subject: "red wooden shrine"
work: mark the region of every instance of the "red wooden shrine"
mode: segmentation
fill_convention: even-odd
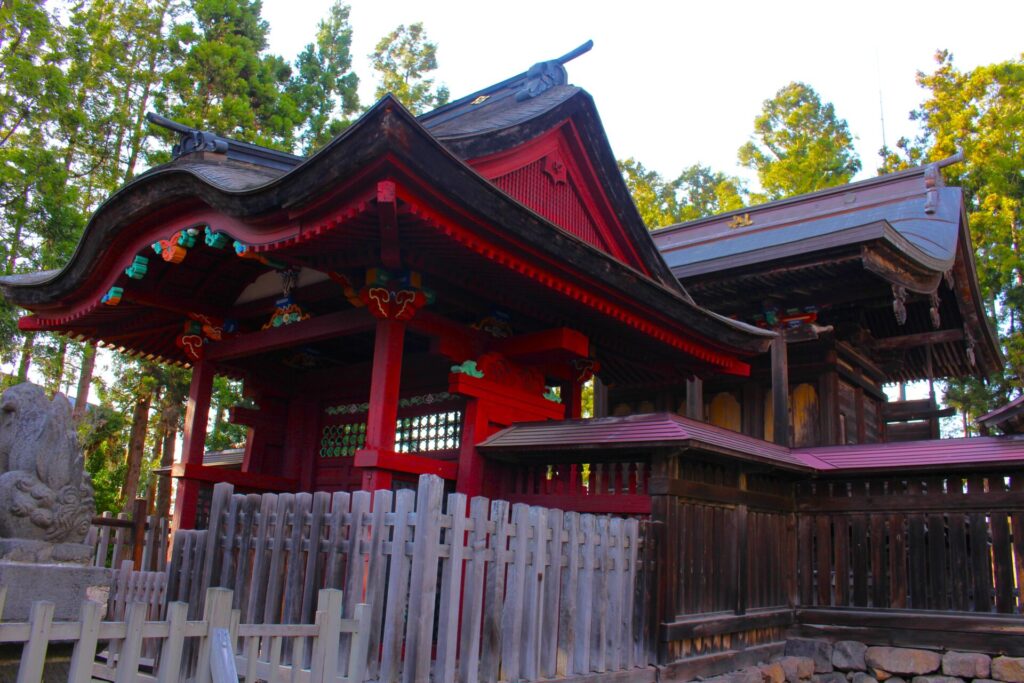
[[[900,421],[935,420],[935,405],[885,407],[882,382],[989,372],[1000,357],[980,304],[960,195],[940,185],[934,166],[663,230],[652,238],[629,197],[590,96],[565,78],[566,55],[416,118],[388,96],[308,160],[152,118],[182,134],[173,160],[140,176],[109,198],[91,218],[72,261],[60,271],[0,278],[3,294],[31,312],[20,320],[22,330],[55,331],[144,358],[192,366],[183,456],[175,466],[177,525],[192,526],[211,483],[227,480],[246,491],[344,490],[403,487],[423,473],[438,474],[459,491],[580,510],[638,514],[650,513],[651,449],[701,452],[804,475],[842,467],[843,458],[813,449],[876,443],[868,455],[889,468],[882,442],[900,440]],[[241,380],[248,403],[233,410],[230,419],[249,428],[243,456],[235,469],[203,463],[211,390],[216,374]],[[596,420],[580,420],[582,386],[594,377]]]

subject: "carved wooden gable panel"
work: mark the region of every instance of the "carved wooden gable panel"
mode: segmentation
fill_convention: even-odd
[[[586,207],[576,184],[577,180],[569,171],[560,154],[555,153],[546,156],[518,169],[494,179],[494,183],[505,192],[561,228],[609,254],[615,252],[600,233],[596,224]]]

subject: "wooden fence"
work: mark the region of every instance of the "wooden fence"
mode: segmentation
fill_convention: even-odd
[[[1024,473],[1001,474],[921,475],[865,479],[822,481],[798,486],[798,505],[801,512],[800,529],[801,604],[807,606],[861,607],[1015,614],[1024,613],[1019,587],[1024,584]]]
[[[654,459],[650,486],[658,549],[659,656],[665,678],[690,678],[740,666],[772,653],[787,636],[795,633],[921,647],[949,647],[1024,655],[1024,486],[1024,472],[897,473],[887,477],[822,477],[811,480],[723,459],[669,456]]]
[[[653,560],[650,544],[644,545],[639,521],[590,515],[450,494],[443,510],[443,480],[424,475],[417,490],[299,494],[233,494],[230,485],[218,485],[212,501],[210,530],[178,532],[174,540],[168,587],[170,598],[188,600],[195,610],[207,586],[231,587],[241,618],[250,623],[298,623],[312,619],[317,587],[344,588],[346,613],[360,600],[371,605],[366,676],[382,682],[407,681],[527,681],[615,671],[631,671],[631,680],[653,680],[650,619]]]
[[[53,622],[54,604],[46,601],[34,602],[28,623],[0,622],[0,643],[23,644],[17,683],[37,683],[43,676],[47,650],[51,642],[74,643],[67,683],[89,683],[96,679],[126,683],[133,681],[216,683],[288,680],[297,683],[363,683],[369,628],[369,610],[365,604],[355,605],[351,618],[342,618],[344,598],[339,590],[320,590],[316,610],[311,624],[272,625],[242,623],[240,612],[231,608],[234,599],[230,590],[214,588],[207,590],[202,620],[187,619],[188,604],[177,602],[168,605],[166,620],[147,620],[145,603],[131,603],[121,621],[102,621],[102,605],[89,601],[83,602],[78,622]],[[340,665],[338,642],[347,636],[346,666]],[[6,587],[0,585],[0,612],[6,595]],[[156,654],[151,658],[144,656],[147,643]]]
[[[116,515],[106,512],[94,519],[84,542],[94,547],[92,566],[114,568],[119,568],[124,560],[131,559],[138,571],[165,571],[167,564],[169,541],[169,519],[153,515],[146,515],[146,499],[136,499],[132,517],[123,512]],[[143,524],[135,523],[141,519]]]

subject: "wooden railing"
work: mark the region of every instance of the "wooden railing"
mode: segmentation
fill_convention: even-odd
[[[1020,588],[1024,583],[1024,472],[983,473],[902,475],[897,477],[824,480],[799,485],[798,506],[801,513],[799,538],[800,604],[809,607],[847,607],[1015,614],[1024,614]]]
[[[586,464],[570,463],[547,464],[517,463],[509,469],[509,475],[503,478],[501,496],[515,503],[555,505],[561,509],[581,512],[634,515],[648,515],[651,510],[649,491],[649,464],[643,461],[635,462],[598,462]]]
[[[370,616],[366,604],[355,605],[351,618],[342,618],[343,594],[336,590],[320,590],[315,614],[310,624],[241,624],[238,610],[232,610],[233,597],[231,591],[213,587],[206,592],[204,614],[201,620],[187,620],[188,605],[179,601],[168,605],[166,619],[148,619],[146,603],[129,604],[122,619],[103,622],[101,604],[89,601],[82,602],[79,621],[53,622],[54,604],[43,600],[33,604],[28,623],[0,622],[0,642],[23,645],[17,683],[35,683],[42,680],[48,647],[51,642],[74,643],[67,679],[68,683],[89,683],[95,679],[113,681],[155,680],[161,683],[192,681],[199,683],[237,683],[241,675],[246,681],[267,680],[286,680],[304,683],[363,683]],[[348,666],[340,666],[338,643],[344,633],[350,644],[344,654]],[[146,644],[156,653],[155,659],[143,657]],[[0,614],[6,595],[6,586],[0,586]]]
[[[643,544],[639,520],[590,515],[450,494],[443,508],[443,479],[421,476],[418,490],[300,494],[233,495],[230,486],[219,485],[212,500],[210,531],[180,531],[175,537],[168,588],[171,599],[188,599],[197,610],[206,586],[218,585],[234,589],[234,603],[244,621],[255,623],[308,622],[313,616],[314,592],[321,586],[344,588],[347,612],[361,599],[369,604],[371,624],[366,669],[368,678],[391,683],[401,675],[407,680],[466,681],[528,680],[624,670],[636,681],[653,680],[654,670],[648,667],[653,634],[649,628],[651,572],[650,546]]]
[[[84,542],[95,547],[92,566],[113,568],[120,567],[124,559],[131,559],[136,570],[163,571],[166,567],[169,545],[169,522],[167,518],[147,514],[148,503],[145,499],[139,498],[134,501],[132,517],[122,512],[115,516],[107,511],[93,518],[92,524]]]

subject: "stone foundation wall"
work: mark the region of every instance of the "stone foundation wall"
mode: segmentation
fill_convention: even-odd
[[[982,653],[871,646],[852,640],[833,642],[815,639],[791,639],[786,642],[785,654],[768,662],[704,680],[704,683],[988,683],[1024,683],[1024,657],[990,656]]]

